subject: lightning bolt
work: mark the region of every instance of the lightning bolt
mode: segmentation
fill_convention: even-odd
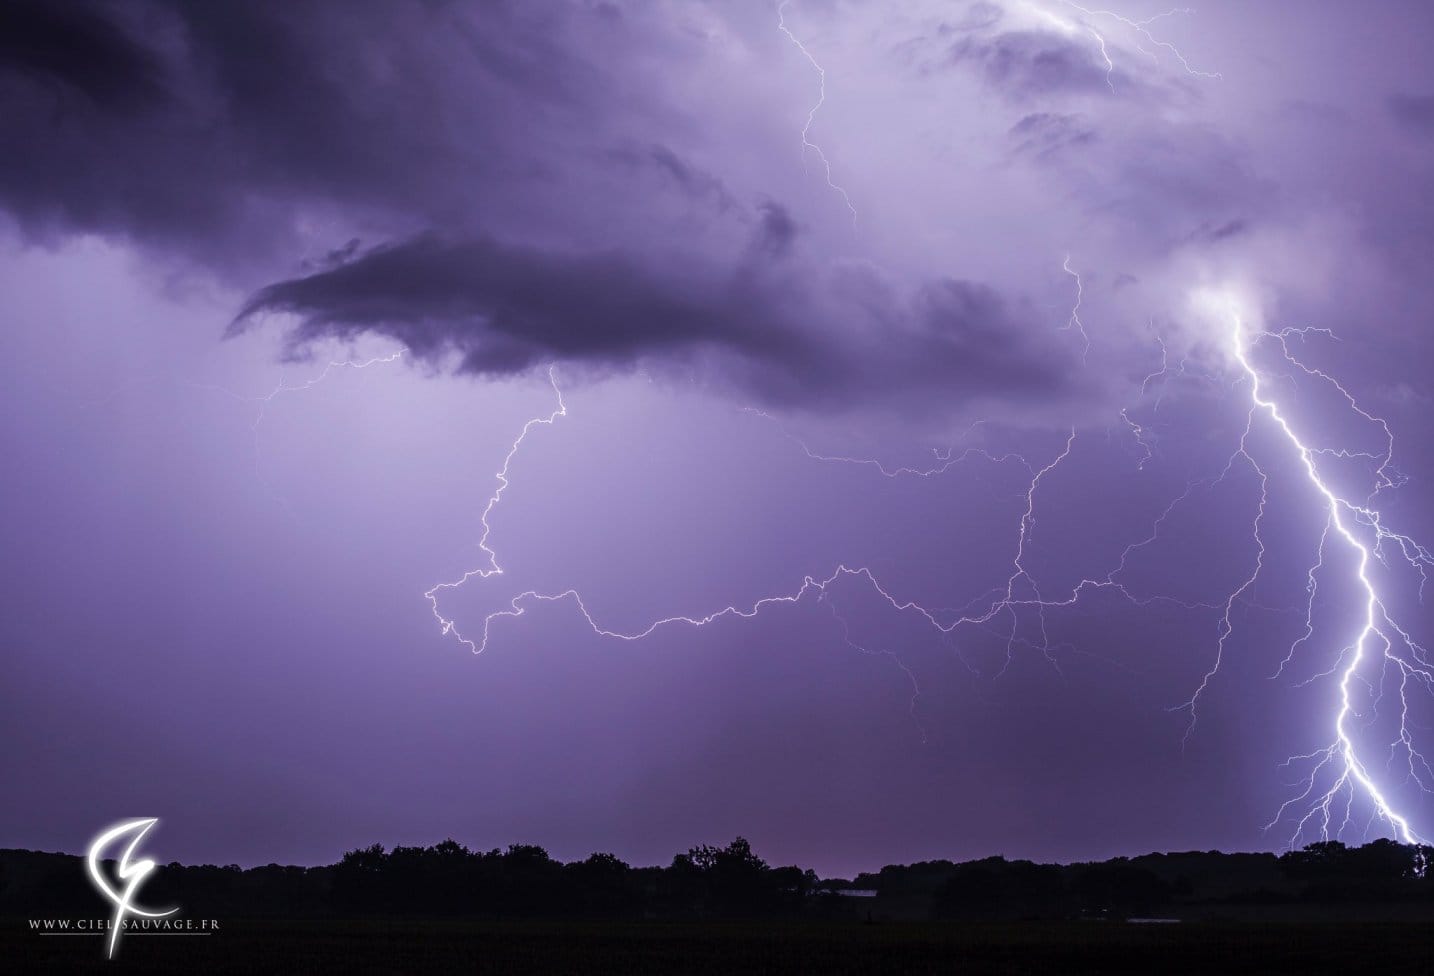
[[[888,479],[937,477],[968,460],[1018,465],[1030,475],[1017,525],[1010,571],[1003,583],[960,607],[929,607],[893,593],[870,567],[840,563],[824,576],[804,575],[799,585],[788,591],[764,596],[747,605],[730,604],[701,616],[675,615],[660,617],[637,629],[622,631],[603,625],[576,588],[549,593],[529,589],[511,598],[505,608],[487,613],[471,637],[459,630],[457,622],[442,611],[439,597],[472,581],[502,575],[504,571],[490,542],[491,518],[510,485],[510,473],[528,437],[540,427],[551,427],[569,411],[553,371],[548,374],[556,400],[554,409],[527,421],[511,444],[495,477],[495,488],[481,512],[479,544],[486,562],[456,579],[433,586],[424,595],[442,635],[450,635],[476,655],[487,649],[495,621],[523,617],[533,605],[562,602],[571,604],[596,636],[630,642],[643,640],[659,630],[674,626],[705,627],[726,619],[751,619],[774,607],[799,604],[813,595],[833,612],[848,646],[863,653],[888,657],[901,668],[912,685],[911,713],[920,726],[917,705],[921,694],[915,673],[894,651],[870,649],[856,642],[835,603],[836,585],[844,581],[862,583],[897,613],[917,615],[939,635],[951,635],[963,627],[1004,636],[1005,662],[995,676],[1005,674],[1020,647],[1039,651],[1057,671],[1061,670],[1047,631],[1047,611],[1073,606],[1090,590],[1110,589],[1136,606],[1167,605],[1193,610],[1219,609],[1217,604],[1182,601],[1164,595],[1144,596],[1132,592],[1120,579],[1133,553],[1159,540],[1161,528],[1180,504],[1208,482],[1191,482],[1154,522],[1147,535],[1127,545],[1116,565],[1103,577],[1082,579],[1066,596],[1047,598],[1026,562],[1037,522],[1037,496],[1047,480],[1074,452],[1079,432],[1071,427],[1060,450],[1039,469],[1019,453],[994,454],[979,448],[933,450],[936,463],[928,467],[889,466],[875,458],[821,454],[785,430],[780,431],[816,463],[860,466]],[[1039,640],[1021,637],[1024,622],[1034,623]],[[771,421],[765,412],[748,407],[745,411]]]
[[[1098,31],[1091,27],[1086,27],[1096,40],[1099,51],[1106,67],[1105,80],[1110,91],[1113,95],[1116,91],[1113,81],[1113,76],[1115,65],[1109,54],[1104,36]]]
[[[1017,464],[1032,475],[1023,496],[1025,504],[1018,520],[1011,570],[1003,584],[959,608],[929,607],[893,593],[870,567],[839,563],[826,576],[807,575],[790,591],[768,595],[746,605],[730,604],[701,616],[675,615],[660,617],[635,630],[620,631],[602,624],[577,589],[556,592],[527,590],[511,598],[505,608],[486,614],[472,637],[464,634],[440,606],[439,596],[473,581],[503,574],[496,551],[490,546],[491,517],[509,487],[511,469],[529,435],[567,415],[567,407],[553,374],[549,373],[557,404],[552,411],[529,420],[510,446],[495,477],[496,487],[481,513],[479,546],[487,563],[424,593],[442,635],[451,635],[475,654],[486,651],[495,621],[523,617],[534,604],[569,602],[596,636],[625,641],[638,641],[671,626],[705,627],[726,619],[753,619],[769,608],[800,603],[812,595],[833,608],[848,644],[865,653],[882,653],[899,665],[913,683],[913,716],[920,692],[911,669],[891,651],[873,651],[854,642],[833,603],[835,586],[844,580],[863,583],[895,612],[915,614],[938,633],[947,636],[962,628],[989,630],[1001,622],[1007,660],[996,676],[1004,673],[1022,646],[1038,650],[1056,670],[1060,669],[1046,629],[1046,611],[1074,605],[1087,590],[1110,588],[1140,607],[1160,602],[1190,609],[1207,609],[1214,605],[1180,601],[1164,596],[1138,597],[1117,579],[1132,552],[1154,542],[1173,509],[1199,486],[1194,483],[1157,519],[1148,536],[1127,546],[1118,565],[1103,578],[1083,579],[1066,597],[1047,599],[1025,563],[1036,525],[1037,496],[1046,481],[1075,450],[1078,431],[1070,428],[1061,449],[1039,469],[1018,454],[995,455],[980,449],[936,451],[937,464],[929,468],[890,467],[874,459],[819,454],[783,430],[813,461],[867,466],[884,478],[937,477],[962,461],[978,458],[989,462]],[[1040,640],[1029,640],[1020,636],[1025,613],[1032,611]],[[747,411],[766,418],[762,411]]]
[[[1333,518],[1328,518],[1320,537],[1317,553],[1317,559],[1307,572],[1306,595],[1307,596],[1304,633],[1290,645],[1287,653],[1280,663],[1272,679],[1281,677],[1294,658],[1299,648],[1314,636],[1315,630],[1313,623],[1314,606],[1318,590],[1319,573],[1324,566],[1329,535],[1333,524]]]
[[[458,588],[474,577],[482,579],[504,574],[495,551],[487,544],[491,533],[489,517],[509,487],[509,472],[512,464],[528,435],[538,426],[551,426],[567,414],[566,404],[557,382],[555,368],[549,367],[548,377],[556,397],[556,406],[550,414],[531,419],[524,425],[505,456],[501,468],[496,474],[496,487],[480,516],[481,531],[478,546],[487,559],[488,566],[470,570],[454,581],[436,584],[423,594],[444,635],[451,634],[474,653],[481,653],[486,647],[490,622],[498,615],[520,616],[522,612],[516,605],[515,597],[513,613],[489,615],[484,621],[481,642],[476,642],[464,636],[458,629],[454,620],[444,616],[439,608],[438,596],[440,592]]]
[[[983,625],[1008,612],[1012,627],[1007,637],[1008,664],[1016,646],[1028,644],[1017,637],[1018,607],[1035,606],[1039,611],[1043,641],[1040,647],[1054,663],[1044,632],[1044,602],[1039,599],[1039,587],[1023,565],[1028,543],[1035,524],[1035,496],[1044,479],[1068,457],[1077,437],[1072,428],[1062,451],[1044,467],[1035,470],[1019,455],[996,456],[974,448],[958,456],[950,450],[933,469],[889,468],[867,459],[822,456],[806,449],[810,458],[824,462],[874,465],[884,477],[933,476],[968,458],[983,457],[994,463],[1012,462],[1033,471],[1020,521],[1012,572],[989,606],[980,612],[946,620],[950,614],[892,594],[869,567],[839,564],[825,577],[806,575],[793,591],[761,597],[747,606],[729,605],[702,616],[674,615],[660,618],[635,631],[618,631],[601,624],[575,588],[553,593],[528,590],[512,598],[506,608],[486,614],[474,636],[466,636],[440,607],[440,596],[473,580],[502,575],[504,571],[491,544],[491,516],[509,488],[511,469],[529,435],[538,428],[551,426],[567,414],[567,406],[552,370],[548,374],[557,402],[552,412],[528,420],[512,443],[495,477],[496,486],[481,514],[479,546],[487,564],[467,571],[460,578],[432,586],[424,595],[442,635],[450,635],[477,655],[487,648],[495,620],[522,617],[531,604],[570,602],[597,636],[626,641],[642,640],[662,628],[677,625],[703,627],[728,618],[752,619],[769,607],[798,604],[814,593],[826,603],[835,584],[843,580],[863,581],[896,612],[917,614],[938,631],[947,635],[963,625]],[[920,693],[913,671],[892,652],[872,652],[852,641],[839,614],[847,644],[865,653],[882,653],[899,665],[913,684],[912,716]],[[1023,584],[1035,595],[1033,599],[1017,591]]]
[[[275,388],[268,394],[255,398],[259,404],[259,410],[251,426],[256,430],[263,420],[267,406],[282,394],[305,391],[321,383],[335,370],[344,369],[362,370],[377,365],[392,363],[408,354],[405,349],[383,356],[375,357],[365,360],[329,361],[319,373],[296,385],[290,385],[281,378]]]
[[[818,112],[825,102],[825,70],[806,47],[786,25],[785,10],[792,0],[782,0],[777,6],[778,22],[777,27],[802,54],[817,72],[819,81],[819,97],[808,113],[801,132],[801,153],[804,167],[807,153],[812,151],[821,162],[827,185],[841,197],[854,223],[858,215],[846,190],[833,180],[831,164],[821,147],[808,137]]]
[[[1083,283],[1080,273],[1070,267],[1070,255],[1066,254],[1064,258],[1062,267],[1064,272],[1074,279],[1075,291],[1074,303],[1069,314],[1067,322],[1062,329],[1079,331],[1083,344],[1082,362],[1085,362],[1090,349],[1090,340],[1080,316],[1080,310],[1083,299]]]
[[[818,600],[828,607],[841,629],[843,638],[848,647],[862,654],[870,656],[883,656],[890,660],[902,671],[910,685],[912,694],[909,701],[908,712],[920,734],[923,745],[930,741],[918,709],[921,693],[919,682],[915,673],[896,653],[888,649],[873,650],[855,641],[852,637],[847,619],[840,614],[835,602],[828,599],[829,593],[824,590]]]
[[[1267,552],[1261,532],[1268,503],[1268,475],[1249,453],[1247,448],[1258,406],[1252,406],[1236,452],[1231,457],[1217,481],[1221,482],[1230,474],[1237,459],[1244,460],[1258,477],[1260,486],[1259,500],[1252,530],[1256,551],[1254,566],[1250,573],[1227,597],[1217,629],[1218,636],[1213,664],[1203,677],[1190,699],[1177,708],[1188,712],[1189,719],[1182,741],[1182,746],[1186,745],[1196,729],[1200,700],[1221,667],[1229,639],[1234,630],[1233,615],[1235,606],[1256,583],[1263,569]]]
[[[255,414],[250,424],[254,474],[264,489],[285,511],[292,518],[298,519],[287,499],[275,490],[264,472],[260,430],[270,405],[282,395],[305,391],[322,383],[335,371],[346,369],[363,370],[379,365],[392,363],[406,356],[408,350],[400,350],[389,354],[362,360],[331,360],[316,374],[297,384],[290,384],[282,375],[273,389],[268,393],[256,396],[246,396],[223,386],[185,380],[184,385],[199,389],[215,391],[239,402],[256,404]]]
[[[1227,348],[1249,388],[1250,410],[1236,457],[1245,460],[1260,476],[1261,490],[1255,533],[1258,550],[1255,569],[1227,601],[1221,622],[1215,662],[1186,706],[1192,715],[1186,738],[1194,728],[1197,704],[1218,670],[1232,629],[1231,614],[1235,601],[1253,585],[1264,565],[1264,546],[1258,531],[1268,503],[1266,474],[1248,453],[1248,441],[1257,417],[1265,417],[1296,455],[1307,481],[1321,500],[1326,516],[1315,565],[1308,572],[1306,589],[1310,598],[1305,631],[1294,643],[1280,666],[1281,673],[1300,647],[1314,636],[1313,605],[1319,570],[1323,568],[1332,534],[1356,560],[1352,582],[1362,601],[1357,633],[1332,670],[1338,672],[1338,703],[1332,718],[1332,741],[1323,749],[1287,760],[1287,764],[1313,762],[1303,793],[1283,803],[1266,829],[1274,828],[1291,810],[1306,809],[1296,822],[1291,844],[1316,820],[1322,837],[1329,837],[1336,813],[1343,803],[1343,820],[1333,831],[1336,835],[1350,825],[1356,794],[1363,795],[1373,807],[1373,816],[1385,822],[1403,843],[1421,841],[1407,817],[1396,809],[1374,778],[1354,739],[1351,724],[1358,714],[1355,684],[1373,688],[1361,672],[1376,659],[1397,669],[1400,710],[1397,735],[1390,747],[1391,763],[1401,749],[1407,758],[1409,777],[1424,788],[1432,772],[1414,747],[1409,725],[1408,686],[1412,680],[1434,689],[1434,678],[1424,649],[1393,619],[1372,575],[1372,566],[1391,547],[1426,578],[1431,554],[1409,537],[1390,530],[1368,500],[1354,501],[1339,493],[1319,469],[1319,456],[1364,457],[1377,461],[1375,492],[1396,483],[1392,473],[1393,438],[1387,423],[1363,410],[1346,388],[1324,372],[1301,364],[1289,348],[1289,337],[1305,331],[1259,332],[1250,337],[1239,315],[1232,315]],[[1287,364],[1332,385],[1356,413],[1379,426],[1386,436],[1386,451],[1380,454],[1323,450],[1309,446],[1296,430],[1283,407],[1268,390],[1265,377],[1252,360],[1252,340],[1276,342]],[[1325,772],[1334,779],[1322,793],[1318,784]]]
[[[1035,478],[1036,473],[1025,456],[1015,452],[996,455],[980,448],[970,447],[956,454],[954,445],[943,454],[940,448],[931,448],[936,463],[928,467],[897,466],[892,468],[879,459],[836,455],[818,454],[801,439],[777,425],[784,437],[796,444],[810,460],[835,464],[845,464],[872,468],[884,477],[892,479],[907,476],[930,478],[940,475],[972,458],[980,458],[995,464],[1016,463],[1024,468]],[[774,419],[764,411],[746,406],[742,411],[775,423]]]
[[[1150,443],[1146,440],[1147,428],[1130,417],[1129,408],[1122,408],[1119,413],[1120,419],[1129,431],[1141,450],[1141,455],[1137,462],[1137,470],[1144,470],[1145,466],[1153,457],[1153,451]]]
[[[1137,46],[1140,51],[1153,59],[1159,59],[1156,53],[1145,49],[1141,42],[1147,42],[1173,56],[1188,75],[1207,79],[1218,80],[1222,77],[1220,73],[1203,71],[1195,68],[1175,45],[1154,36],[1149,26],[1159,20],[1179,14],[1189,15],[1194,11],[1189,8],[1174,8],[1146,19],[1137,21],[1106,9],[1090,9],[1070,0],[1060,0],[1064,5],[1091,19],[1101,17],[1113,20],[1134,32],[1138,36]],[[1108,54],[1104,36],[1087,22],[1086,29],[1096,37],[1102,55],[1107,65],[1107,84],[1115,91],[1109,75],[1115,69]]]

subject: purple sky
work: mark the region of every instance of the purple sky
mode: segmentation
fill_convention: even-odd
[[[1434,16],[1423,3],[1213,2],[1184,14],[1133,0],[1108,9],[1062,3],[523,3],[9,3],[0,13],[0,317],[4,612],[0,619],[0,845],[78,851],[105,822],[157,815],[156,856],[192,861],[322,863],[359,844],[535,842],[566,859],[605,849],[638,864],[741,833],[767,858],[843,874],[893,861],[1000,854],[1066,860],[1166,848],[1274,849],[1329,836],[1434,836],[1434,775],[1414,753],[1434,745],[1423,649],[1434,621],[1419,597],[1434,529],[1429,320],[1434,312],[1434,72],[1425,51]],[[1339,500],[1336,527],[1294,441]],[[1368,634],[1359,550],[1379,606]],[[1251,371],[1289,428],[1252,401]]]

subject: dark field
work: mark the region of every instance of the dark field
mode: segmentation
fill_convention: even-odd
[[[1174,925],[1137,925],[1111,922],[951,923],[823,923],[501,922],[393,920],[225,921],[217,934],[203,937],[125,936],[115,962],[104,960],[101,937],[43,937],[27,930],[22,919],[8,919],[0,937],[0,969],[7,973],[427,973],[431,972],[635,974],[650,973],[1151,973],[1409,973],[1434,971],[1434,928],[1415,922],[1211,922]]]

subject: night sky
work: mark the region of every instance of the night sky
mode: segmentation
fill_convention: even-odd
[[[149,846],[159,860],[324,863],[361,844],[537,842],[564,859],[604,850],[641,865],[741,833],[767,860],[844,874],[895,861],[993,855],[1066,861],[1165,849],[1276,850],[1321,838],[1434,837],[1434,671],[1422,582],[1434,565],[1434,419],[1434,275],[1434,9],[1421,2],[1210,1],[1191,13],[1137,0],[1086,9],[1060,0],[891,3],[271,3],[145,1],[0,4],[0,530],[0,783],[0,846],[76,851],[123,815],[162,818]]]

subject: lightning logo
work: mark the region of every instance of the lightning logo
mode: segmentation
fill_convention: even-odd
[[[150,919],[164,918],[179,911],[178,907],[157,911],[141,908],[135,901],[139,888],[156,868],[155,862],[146,858],[135,859],[136,849],[150,829],[158,823],[157,818],[144,818],[112,825],[92,840],[86,859],[86,867],[94,888],[115,906],[107,941],[107,957],[113,958],[127,918],[133,916]],[[115,872],[123,887],[116,887],[107,876],[101,862],[114,843],[128,841],[117,862]]]

